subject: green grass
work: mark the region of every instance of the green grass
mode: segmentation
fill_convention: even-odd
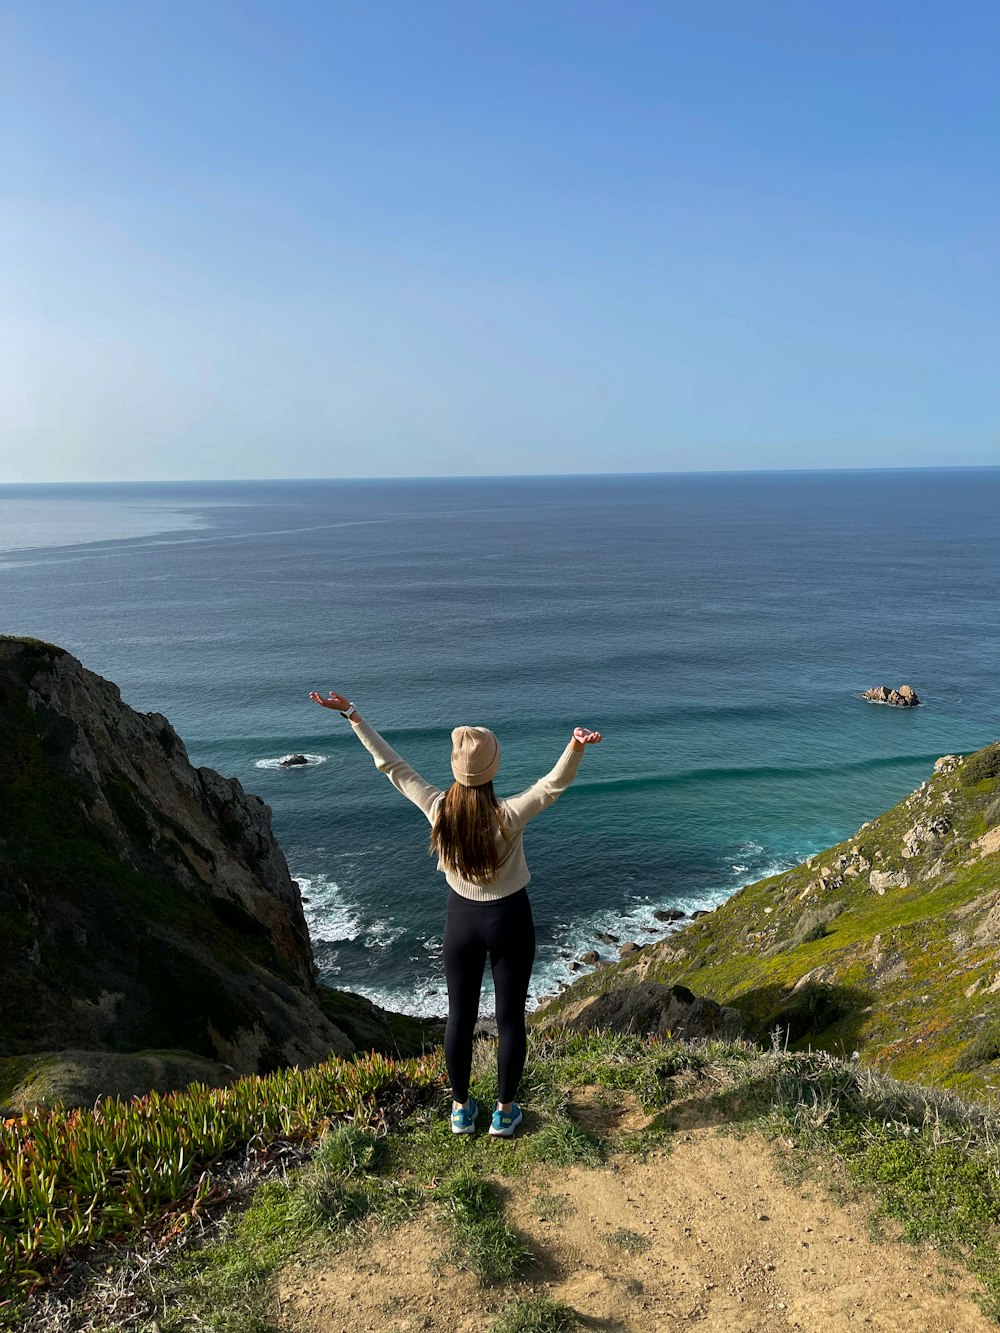
[[[556,1114],[533,1133],[525,1138],[523,1156],[527,1161],[557,1166],[585,1165],[598,1166],[605,1160],[605,1147],[598,1138],[563,1114]]]
[[[481,1285],[492,1286],[511,1282],[522,1276],[532,1261],[531,1251],[522,1237],[505,1219],[502,1198],[495,1183],[461,1170],[444,1183],[439,1192],[443,1218],[453,1241],[446,1259],[455,1266],[475,1273]]]
[[[358,1126],[343,1126],[331,1131],[321,1140],[314,1158],[298,1177],[293,1196],[292,1216],[303,1230],[322,1230],[329,1236],[345,1243],[361,1220],[377,1221],[384,1226],[394,1226],[412,1216],[424,1201],[420,1190],[379,1174],[379,1159],[383,1157],[384,1138]]]
[[[224,1333],[270,1333],[274,1326],[266,1312],[268,1307],[265,1289],[275,1271],[294,1255],[298,1257],[315,1249],[309,1234],[295,1216],[295,1194],[280,1183],[269,1183],[259,1186],[248,1209],[233,1220],[224,1242],[183,1252],[160,1279],[164,1311],[157,1320],[161,1333],[180,1333],[193,1327],[205,1327]]]
[[[567,1306],[542,1297],[535,1297],[527,1299],[515,1299],[489,1326],[488,1333],[566,1333],[580,1326],[582,1321],[577,1313]]]

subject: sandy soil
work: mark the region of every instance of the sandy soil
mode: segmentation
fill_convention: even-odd
[[[318,1269],[293,1266],[280,1275],[280,1327],[291,1333],[411,1332],[484,1333],[491,1317],[517,1294],[542,1294],[568,1304],[584,1318],[583,1328],[618,1333],[646,1333],[695,1327],[708,1333],[844,1333],[855,1328],[890,1333],[993,1333],[996,1327],[973,1303],[974,1282],[930,1248],[867,1240],[862,1208],[831,1203],[821,1188],[783,1183],[770,1145],[760,1137],[731,1138],[709,1125],[694,1125],[676,1135],[670,1147],[642,1161],[622,1155],[600,1170],[548,1168],[504,1183],[510,1220],[524,1233],[539,1261],[518,1289],[484,1293],[472,1277],[443,1262],[447,1243],[430,1210],[396,1234],[370,1239]]]

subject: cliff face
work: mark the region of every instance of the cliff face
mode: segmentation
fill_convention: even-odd
[[[978,1094],[992,1090],[1000,1073],[1000,742],[968,757],[944,756],[920,788],[891,810],[866,824],[852,837],[786,872],[745,887],[716,910],[619,964],[581,978],[540,1011],[537,1022],[578,1023],[585,1020],[597,996],[651,984],[683,986],[741,1012],[748,1030],[765,1042],[773,1028],[782,1028],[794,1045],[818,1047],[873,1063],[905,1080],[943,1084]]]
[[[299,893],[271,831],[270,809],[235,780],[190,764],[183,743],[163,716],[137,713],[122,702],[119,690],[59,648],[23,639],[0,640],[0,1056],[72,1047],[114,1051],[177,1047],[224,1063],[240,1073],[315,1062],[333,1052],[349,1054],[354,1045],[319,1007],[312,954]]]

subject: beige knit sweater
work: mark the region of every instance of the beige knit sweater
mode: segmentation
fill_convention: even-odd
[[[523,850],[523,829],[528,822],[554,803],[574,780],[583,752],[574,748],[571,741],[551,771],[519,795],[500,800],[499,818],[503,825],[503,834],[496,827],[494,837],[500,859],[498,873],[488,884],[471,883],[445,867],[439,857],[437,869],[444,874],[449,885],[462,897],[489,903],[510,895],[528,885],[530,877]],[[362,720],[353,726],[356,734],[374,758],[376,768],[387,776],[394,786],[421,810],[432,826],[445,792],[424,780],[388,744],[373,728]]]

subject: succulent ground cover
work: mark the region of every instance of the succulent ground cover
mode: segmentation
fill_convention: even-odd
[[[437,1060],[393,1061],[375,1054],[355,1060],[333,1059],[305,1070],[283,1070],[267,1076],[245,1077],[220,1090],[194,1084],[183,1091],[104,1101],[92,1110],[37,1110],[0,1123],[0,1321],[16,1322],[23,1300],[59,1272],[63,1261],[74,1252],[110,1237],[119,1241],[151,1222],[177,1232],[189,1227],[214,1199],[213,1164],[251,1142],[312,1140],[340,1121],[363,1126],[376,1124],[394,1104],[418,1096],[441,1081]]]

